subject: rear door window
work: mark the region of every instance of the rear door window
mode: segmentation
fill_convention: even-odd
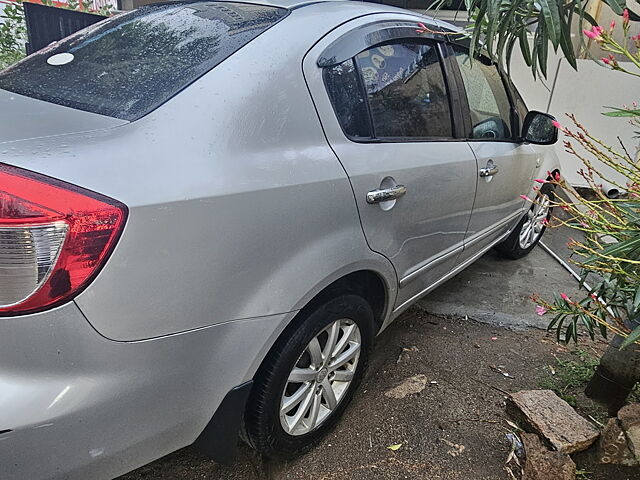
[[[117,16],[89,27],[38,52],[0,73],[0,89],[65,106],[127,120],[140,118],[159,106],[287,15],[289,10],[268,6],[227,2],[206,2],[202,1],[146,6],[134,11]]]
[[[404,42],[383,45],[364,51],[356,57],[363,77],[373,122],[373,129],[377,138],[398,139],[416,139],[449,138],[453,136],[452,120],[448,94],[435,42]]]
[[[355,140],[371,138],[372,136],[368,111],[362,87],[362,83],[352,58],[340,64],[325,69],[324,76],[326,87],[337,117],[345,134]]]

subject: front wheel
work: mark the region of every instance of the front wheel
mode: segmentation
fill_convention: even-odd
[[[527,213],[521,220],[511,234],[502,242],[496,246],[496,250],[503,256],[512,259],[518,259],[524,257],[532,250],[542,237],[552,213],[552,203],[555,197],[553,191],[549,190],[544,193],[540,193]]]
[[[363,298],[349,294],[330,299],[320,303],[297,319],[294,327],[278,340],[257,374],[245,416],[245,437],[250,445],[267,457],[278,458],[290,458],[305,452],[321,439],[331,426],[335,424],[351,399],[363,376],[373,336],[374,317],[371,307]]]

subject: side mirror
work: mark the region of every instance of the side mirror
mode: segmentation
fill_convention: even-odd
[[[550,145],[556,143],[558,139],[558,130],[554,125],[555,117],[546,113],[535,111],[530,111],[525,117],[522,128],[522,141],[534,144],[545,145]]]

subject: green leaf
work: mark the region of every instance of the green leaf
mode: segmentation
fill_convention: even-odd
[[[557,48],[560,42],[561,36],[561,26],[560,15],[557,3],[552,0],[539,0],[541,16],[542,14],[546,26],[545,30],[554,47]],[[544,63],[546,67],[546,59]]]
[[[548,47],[548,40],[546,28],[544,28],[542,24],[539,27],[540,32],[540,36],[538,38],[538,47],[537,51],[538,55],[538,61],[540,70],[545,78],[547,78],[547,69]]]
[[[474,58],[476,54],[477,47],[479,44],[480,35],[482,32],[482,20],[485,15],[486,11],[486,4],[483,2],[480,6],[477,11],[475,22],[470,44],[470,57]]]
[[[610,112],[605,112],[601,114],[609,117],[633,117],[640,116],[640,109],[625,109],[613,107],[604,107],[606,108],[610,108],[614,111]]]
[[[604,3],[608,5],[617,15],[622,15],[625,8],[627,8],[629,15],[630,20],[635,21],[640,21],[640,16],[627,7],[626,0],[603,0]]]
[[[515,44],[519,37],[515,36],[511,36],[507,44],[506,49],[505,61],[506,63],[507,71],[510,75],[510,66],[513,49]]]
[[[619,257],[624,262],[624,256],[640,247],[640,235],[638,237],[612,244],[612,245],[601,250],[596,254],[592,255],[582,262],[587,265],[597,260],[602,258],[602,256]]]
[[[519,33],[519,41],[520,49],[523,55],[525,62],[528,67],[532,65],[531,53],[527,36],[527,30],[523,28]]]
[[[620,347],[620,351],[621,350],[632,344],[637,340],[640,338],[640,326],[637,326],[622,343]]]
[[[560,47],[568,63],[577,71],[577,63],[574,49],[571,38],[571,15],[569,15],[569,20],[566,22],[562,22],[561,29]]]
[[[603,3],[607,4],[617,15],[622,15],[625,7],[626,7],[626,0],[603,0]]]
[[[399,443],[401,444],[393,444],[387,447],[387,449],[392,450],[390,451],[395,451],[399,450],[402,446],[403,444]]]

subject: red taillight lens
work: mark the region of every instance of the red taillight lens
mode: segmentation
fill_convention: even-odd
[[[39,311],[66,301],[80,292],[98,272],[111,252],[124,226],[127,215],[126,206],[110,198],[39,174],[0,164],[0,316]]]

